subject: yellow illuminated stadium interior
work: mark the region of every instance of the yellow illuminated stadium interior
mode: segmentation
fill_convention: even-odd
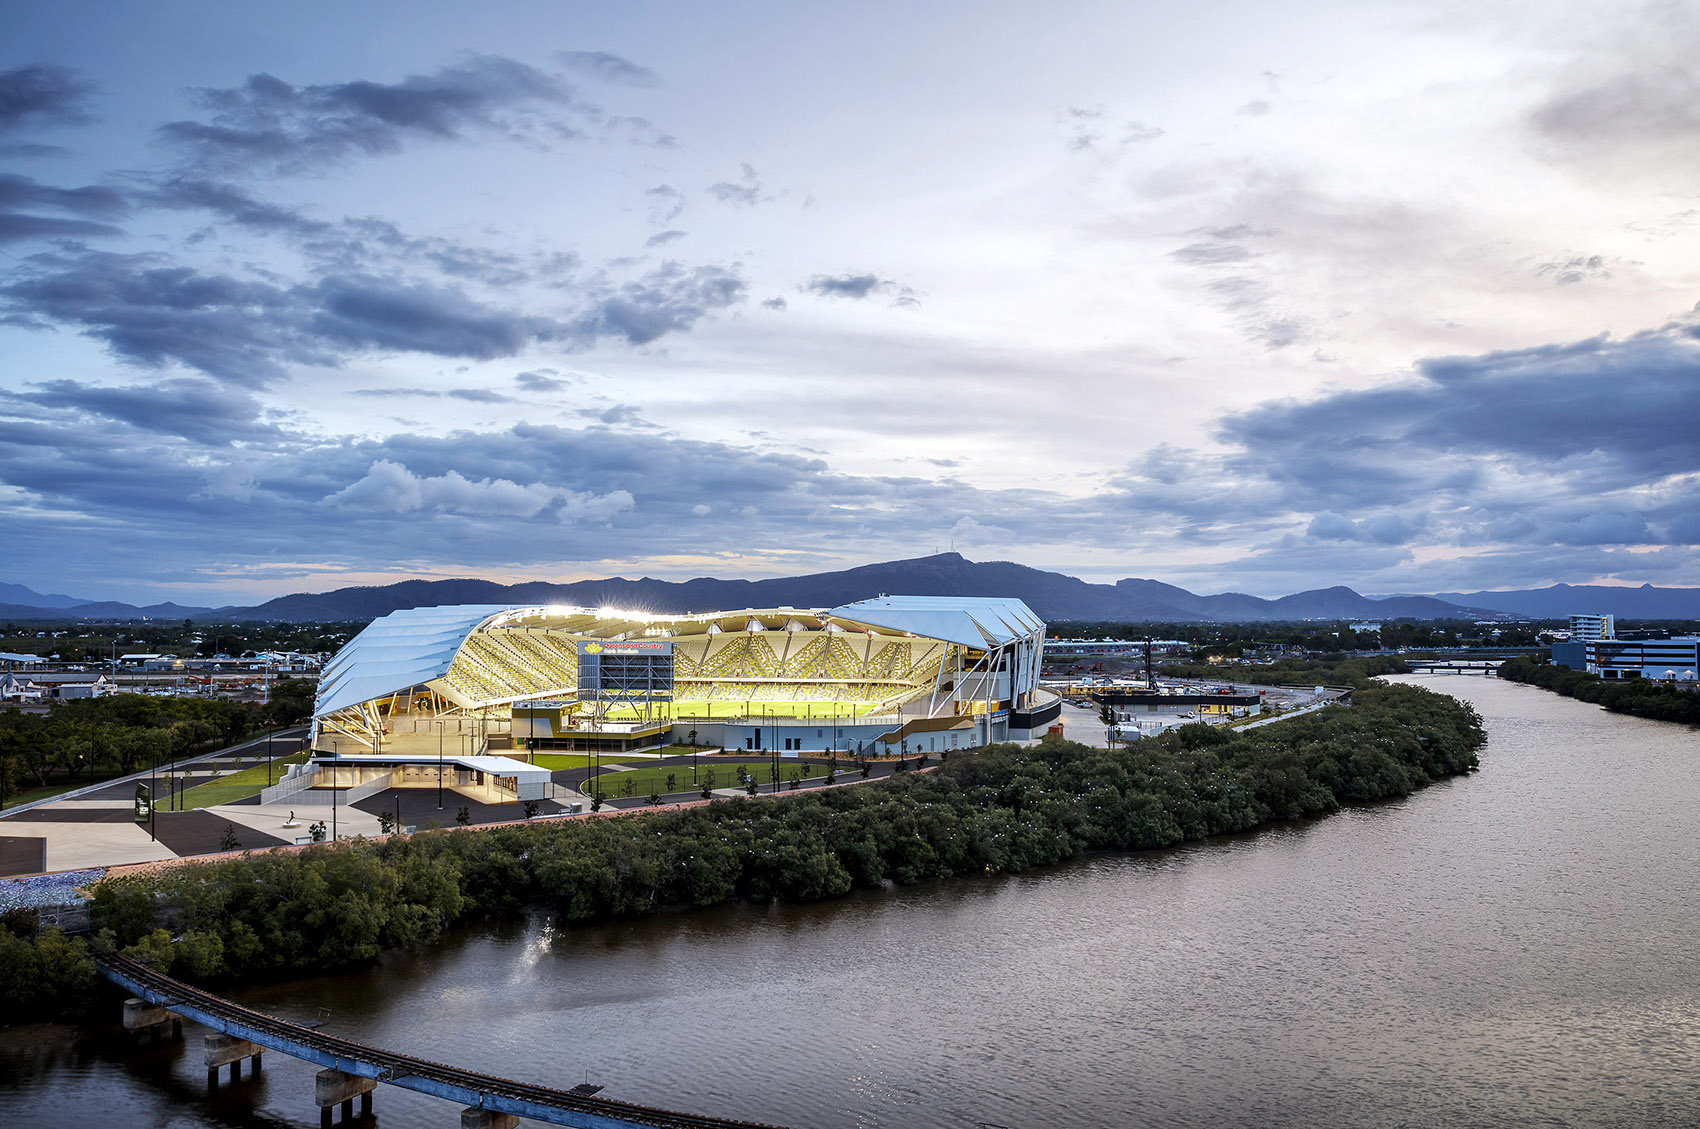
[[[401,713],[432,716],[476,711],[486,718],[508,717],[516,705],[547,703],[588,725],[593,714],[579,698],[579,647],[586,642],[666,641],[673,648],[672,696],[602,709],[594,724],[655,724],[756,717],[847,719],[870,717],[961,717],[1032,704],[1044,623],[1017,600],[884,597],[829,610],[751,609],[695,615],[652,615],[628,610],[546,606],[510,608],[483,606],[411,609],[376,620],[331,661],[321,685],[316,720],[324,727],[365,741]]]

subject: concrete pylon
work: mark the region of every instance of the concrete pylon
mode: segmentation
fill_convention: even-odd
[[[240,1078],[242,1058],[253,1058],[253,1069],[256,1073],[260,1070],[262,1048],[251,1042],[224,1033],[209,1032],[204,1039],[204,1057],[209,1088],[217,1086],[218,1068],[227,1064],[231,1067],[230,1080],[234,1082]]]
[[[332,1108],[340,1104],[344,1121],[353,1116],[353,1100],[357,1095],[361,1100],[361,1111],[363,1115],[371,1112],[372,1104],[371,1094],[377,1084],[375,1079],[327,1068],[318,1071],[315,1077],[315,1101],[321,1110],[321,1126],[330,1126],[332,1117]]]
[[[123,1007],[123,1024],[126,1031],[137,1034],[150,1033],[157,1038],[162,1037],[168,1027],[173,1038],[181,1036],[181,1018],[163,1007],[135,997],[125,999]]]
[[[475,1107],[465,1107],[461,1113],[461,1129],[516,1129],[519,1121],[517,1115]]]

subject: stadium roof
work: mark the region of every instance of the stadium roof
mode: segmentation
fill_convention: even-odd
[[[741,629],[744,623],[761,622],[770,630],[795,623],[797,616],[847,622],[984,650],[1043,633],[1044,622],[1019,599],[984,597],[883,596],[826,610],[754,609],[692,615],[658,615],[622,610],[548,606],[456,605],[398,610],[373,621],[335,655],[322,673],[314,714],[319,717],[445,677],[466,639],[481,628],[543,626],[586,637],[623,638],[660,627],[662,635],[690,635],[712,630]]]
[[[322,674],[314,715],[319,716],[445,676],[465,639],[485,620],[513,609],[506,605],[453,605],[399,610],[373,621],[335,655]]]
[[[1019,599],[986,597],[883,596],[834,608],[824,614],[873,626],[939,639],[975,648],[1002,646],[1044,630],[1044,622]]]

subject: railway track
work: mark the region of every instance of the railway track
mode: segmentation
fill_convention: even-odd
[[[101,975],[150,1002],[214,1029],[309,1062],[476,1107],[584,1129],[626,1129],[640,1126],[655,1129],[777,1129],[768,1125],[644,1106],[516,1081],[372,1047],[258,1012],[164,975],[132,959],[115,954],[95,958]]]

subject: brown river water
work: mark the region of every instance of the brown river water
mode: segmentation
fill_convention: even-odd
[[[459,932],[424,953],[391,956],[371,969],[233,992],[244,1003],[297,1020],[324,1017],[327,1029],[373,1045],[558,1087],[598,1081],[612,1098],[799,1127],[1700,1126],[1700,731],[1618,716],[1535,689],[1472,676],[1407,679],[1472,701],[1488,723],[1481,771],[1395,801],[1173,850],[1092,858],[1022,875],[871,892],[816,906],[738,906],[599,927],[562,929],[541,916]],[[67,1032],[40,1042],[0,1038],[0,1126],[316,1126],[310,1066],[268,1053],[263,1073],[207,1096],[197,1030],[183,1044],[135,1053],[107,1032]],[[380,1086],[370,1125],[458,1125],[457,1106]]]

